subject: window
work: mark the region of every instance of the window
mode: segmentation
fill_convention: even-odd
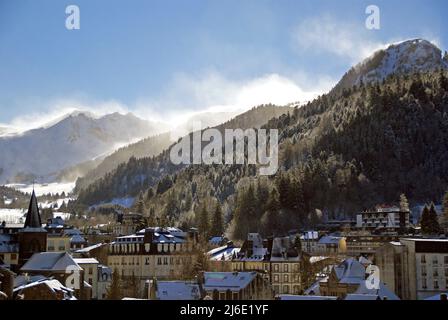
[[[278,264],[274,264],[274,271],[277,272],[279,271],[279,265]]]
[[[88,274],[91,275],[93,274],[93,268],[90,267],[88,271]]]
[[[285,294],[289,294],[289,286],[283,286],[283,293]]]
[[[438,264],[438,257],[437,256],[433,256],[433,264]]]
[[[426,266],[422,266],[421,268],[421,272],[422,276],[426,276],[427,275]]]
[[[166,257],[164,257],[163,262],[164,265],[168,265],[168,258]]]
[[[445,277],[448,277],[448,268],[445,268]]]
[[[439,289],[439,285],[438,280],[434,280],[434,289]]]
[[[426,278],[422,278],[422,287],[423,289],[427,289],[427,285]]]
[[[284,282],[287,283],[289,282],[289,275],[284,275]]]
[[[157,258],[157,263],[158,265],[162,265],[162,258],[160,257]]]
[[[421,263],[426,263],[426,256],[425,255],[421,255]]]
[[[145,260],[145,265],[149,265],[149,257],[146,257]]]
[[[295,285],[293,291],[294,289],[294,294],[297,295],[299,294],[299,286]]]
[[[289,272],[288,269],[289,271],[288,264],[285,264],[283,270],[284,268],[284,272]]]
[[[11,260],[16,260],[17,258],[17,254],[13,254],[15,253],[11,254]]]
[[[438,277],[439,276],[438,271],[438,270],[436,267],[433,271],[433,275],[434,277]]]
[[[278,275],[274,275],[274,282],[277,283],[279,282],[279,276]]]

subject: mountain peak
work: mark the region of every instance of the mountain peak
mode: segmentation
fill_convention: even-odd
[[[362,82],[367,83],[381,81],[393,74],[410,74],[420,72],[428,72],[440,69],[448,69],[448,60],[442,56],[442,51],[434,44],[427,40],[419,38],[415,38],[392,44],[385,49],[380,50],[354,67],[348,72],[344,76],[339,83],[336,88],[342,89],[357,85]]]

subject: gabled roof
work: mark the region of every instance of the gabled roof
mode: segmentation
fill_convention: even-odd
[[[62,292],[64,296],[64,300],[76,300],[76,299],[73,295],[73,289],[68,288],[63,285],[62,283],[55,279],[50,279],[45,278],[29,283],[28,283],[18,287],[13,290],[14,293],[19,293],[24,289],[36,286],[40,286],[44,285],[50,290],[53,292]]]
[[[70,270],[82,270],[82,269],[67,252],[43,252],[34,254],[25,264],[20,270],[23,272],[44,271],[52,271],[65,272],[70,266]]]
[[[157,291],[156,295],[158,300],[199,300],[201,297],[200,289],[198,284],[186,281],[157,281]]]
[[[334,267],[333,271],[337,278],[340,283],[355,284],[362,283],[365,279],[365,267],[359,262],[352,258],[350,258],[345,260],[340,264],[338,266]]]
[[[26,215],[26,219],[25,221],[24,228],[41,228],[42,226],[41,219],[38,206],[37,198],[35,194],[34,190],[33,190],[30,201],[28,211]]]
[[[228,290],[233,291],[239,291],[244,288],[252,282],[255,278],[257,274],[256,272],[204,272],[204,289],[208,291],[218,290],[219,291],[224,291]]]

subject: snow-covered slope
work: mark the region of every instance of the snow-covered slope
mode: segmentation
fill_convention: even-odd
[[[34,129],[20,134],[4,136],[0,137],[0,183],[13,182],[28,182],[36,178],[40,182],[50,182],[59,171],[66,168],[111,152],[123,145],[159,132],[166,129],[160,125],[140,119],[129,113],[125,115],[115,113],[100,117],[96,117],[86,112],[74,112],[57,121],[38,129]]]
[[[448,58],[442,56],[442,51],[436,46],[427,40],[419,39],[413,39],[391,45],[386,49],[375,52],[373,55],[354,67],[348,72],[344,76],[336,88],[348,88],[361,82],[368,83],[376,81],[381,81],[393,74],[409,74],[419,72],[427,72],[442,69],[448,69]]]

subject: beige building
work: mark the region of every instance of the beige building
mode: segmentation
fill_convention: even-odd
[[[430,239],[404,238],[396,242],[391,242],[383,246],[377,250],[376,259],[376,263],[380,269],[381,280],[392,290],[403,299],[420,300],[442,293],[446,293],[448,289],[448,239]]]
[[[54,234],[48,234],[47,237],[47,252],[70,252],[70,238],[68,235],[56,233]]]
[[[294,294],[296,295],[300,293],[302,289],[301,282],[301,264],[302,254],[295,248],[294,244],[295,236],[286,236],[288,237],[275,238],[273,239],[271,256],[270,260],[271,266],[271,282],[275,294]]]
[[[346,253],[348,256],[357,257],[361,255],[370,257],[374,256],[377,249],[381,247],[387,243],[398,240],[398,236],[378,235],[348,235],[346,238]]]
[[[119,237],[109,245],[108,266],[113,270],[117,270],[123,279],[129,279],[134,277],[139,281],[141,291],[143,291],[146,281],[153,278],[162,279],[179,279],[192,265],[192,257],[197,241],[197,232],[193,230],[189,232],[184,232],[175,228],[148,228],[132,235]]]
[[[74,260],[84,271],[84,281],[88,283],[92,288],[92,299],[98,299],[98,267],[99,263],[96,259],[92,258],[74,258]]]

